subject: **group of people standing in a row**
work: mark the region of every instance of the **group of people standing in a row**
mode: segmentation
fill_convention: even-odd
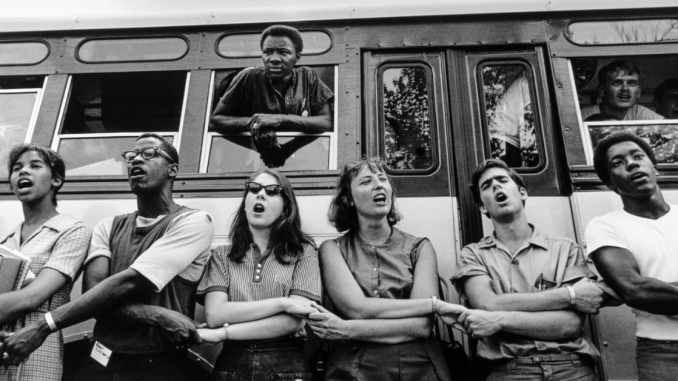
[[[160,135],[143,134],[123,156],[128,165],[129,184],[137,199],[137,212],[100,220],[92,233],[83,223],[56,211],[56,195],[64,180],[65,166],[59,155],[45,147],[23,145],[15,147],[8,158],[10,187],[22,204],[25,220],[0,242],[31,257],[35,279],[16,291],[0,295],[0,321],[9,330],[0,334],[4,380],[16,373],[16,366],[24,360],[24,380],[60,380],[63,349],[61,329],[95,317],[93,352],[79,371],[78,380],[191,380],[186,347],[206,342],[224,342],[211,379],[220,380],[310,379],[311,373],[303,349],[305,326],[332,343],[325,380],[454,380],[455,369],[448,368],[431,330],[436,315],[449,325],[461,323],[472,337],[480,339],[476,356],[486,362],[490,380],[597,380],[595,369],[600,354],[582,333],[585,314],[596,313],[601,306],[625,302],[636,310],[638,326],[637,362],[641,380],[673,380],[678,374],[678,286],[677,230],[678,209],[667,205],[658,186],[654,155],[647,143],[633,134],[619,133],[600,141],[595,153],[595,168],[602,181],[623,198],[624,209],[592,220],[586,231],[589,256],[606,282],[591,281],[585,258],[574,241],[543,234],[526,220],[525,204],[528,194],[520,176],[500,160],[486,160],[474,170],[470,187],[481,212],[491,219],[495,233],[463,248],[459,267],[452,281],[473,310],[439,299],[436,254],[430,241],[398,230],[394,191],[380,159],[365,159],[344,165],[329,210],[329,220],[344,236],[324,242],[318,250],[301,229],[300,213],[292,186],[281,173],[269,169],[253,174],[245,184],[244,195],[231,226],[231,243],[210,252],[213,229],[211,218],[204,212],[177,205],[172,198],[173,181],[179,169],[176,149]],[[84,295],[69,303],[70,284],[84,262]],[[192,321],[196,299],[205,306],[207,325]],[[322,306],[323,289],[333,307]]]

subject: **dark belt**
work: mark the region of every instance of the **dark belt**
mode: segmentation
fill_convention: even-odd
[[[514,367],[517,365],[539,365],[543,363],[553,363],[557,362],[560,363],[569,362],[575,365],[593,366],[593,361],[587,356],[576,354],[554,354],[552,355],[541,355],[496,361],[491,362],[490,365],[494,371],[505,371],[509,368]]]
[[[226,341],[223,344],[223,351],[260,350],[273,350],[300,346],[298,347],[303,347],[304,342],[306,341],[306,337],[294,337],[290,335],[285,337],[272,339],[260,340]]]

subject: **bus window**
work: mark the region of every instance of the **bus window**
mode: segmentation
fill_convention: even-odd
[[[0,77],[0,181],[8,178],[7,157],[12,147],[18,144],[30,142],[31,130],[35,123],[45,77],[39,76],[33,77]]]
[[[230,58],[261,57],[261,46],[260,48],[261,37],[261,33],[251,33],[249,34],[227,34],[220,38],[216,47],[217,54],[223,57]],[[330,50],[332,46],[332,39],[326,31],[300,31],[304,43],[303,50],[303,55],[316,55],[324,53]]]
[[[479,66],[482,90],[484,97],[485,124],[489,133],[491,157],[505,161],[511,168],[534,168],[540,164],[540,158],[539,145],[537,141],[537,127],[533,112],[532,89],[534,85],[530,69],[525,63],[517,64],[485,64]]]
[[[132,38],[128,37],[122,38],[105,38],[87,39],[78,46],[76,50],[76,57],[82,62],[88,63],[109,62],[162,61],[167,61],[178,60],[187,54],[188,50],[188,43],[183,37],[173,36],[162,37]]]
[[[678,40],[678,19],[660,19],[630,20],[626,20],[586,21],[576,21],[567,25],[564,35],[571,43],[579,45],[603,45],[636,44],[671,42]]]
[[[146,132],[152,132],[171,138],[177,148],[180,134],[188,80],[186,72],[151,72],[149,73],[117,73],[73,75],[70,80],[70,91],[65,108],[62,125],[52,144],[52,148],[59,152],[69,165],[68,176],[116,175],[124,175],[127,167],[119,153],[132,146],[137,137]]]
[[[336,168],[336,155],[337,135],[336,131],[337,117],[334,105],[335,98],[329,100],[334,116],[335,131],[318,134],[308,135],[298,132],[276,131],[279,146],[260,152],[254,144],[248,132],[223,135],[213,131],[207,131],[204,138],[200,173],[227,173],[256,171],[265,167],[276,168],[282,171],[311,170],[327,170]],[[231,82],[240,70],[232,69],[213,72],[211,100],[212,104],[210,110],[214,110],[223,95],[227,90]],[[338,89],[336,81],[338,68],[334,66],[311,66],[322,82],[336,94]]]
[[[29,65],[34,65],[39,63],[46,59],[49,54],[50,49],[46,43],[38,41],[23,41],[11,42],[0,42],[0,66]]]
[[[653,150],[658,164],[667,164],[678,163],[678,125],[677,121],[658,121],[651,125],[634,122],[629,122],[615,121],[613,126],[609,122],[585,122],[590,140],[590,153],[592,158],[592,153],[600,140],[613,133],[622,131],[634,133],[645,140]]]
[[[432,141],[430,99],[429,89],[430,85],[430,70],[424,65],[412,66],[386,66],[380,70],[380,86],[383,90],[382,106],[383,110],[382,121],[383,145],[387,167],[392,170],[428,170],[433,168],[434,164]]]

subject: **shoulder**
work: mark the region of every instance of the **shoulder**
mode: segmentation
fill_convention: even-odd
[[[644,106],[637,104],[633,106],[633,109],[635,116],[633,119],[658,120],[666,119],[660,115],[648,108]]]
[[[212,226],[212,220],[211,216],[207,213],[201,210],[195,209],[185,208],[185,210],[174,217],[172,223],[180,223],[188,225],[205,226],[207,225]]]
[[[314,70],[309,67],[305,66],[296,66],[294,69],[295,72],[302,75],[307,76],[310,78],[312,77],[317,78],[317,74]]]
[[[234,80],[238,80],[252,78],[258,78],[265,77],[265,72],[263,68],[264,67],[249,67],[244,69],[237,73],[234,79]]]
[[[609,212],[601,216],[594,217],[587,225],[586,230],[587,232],[591,229],[599,228],[604,226],[613,227],[621,226],[627,219],[627,215],[620,210],[616,211]]]

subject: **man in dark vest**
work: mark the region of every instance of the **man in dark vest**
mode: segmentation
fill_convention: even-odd
[[[45,315],[43,319],[12,335],[4,344],[7,355],[2,363],[17,364],[38,348],[49,334],[93,317],[97,319],[94,331],[94,347],[77,378],[82,380],[190,380],[186,347],[201,342],[192,318],[194,313],[194,295],[205,264],[208,259],[213,230],[211,219],[206,213],[177,205],[172,198],[173,183],[178,171],[178,155],[176,149],[162,137],[148,132],[137,139],[133,151],[123,152],[123,158],[127,162],[129,183],[132,191],[137,197],[137,212],[102,220],[96,227],[85,268],[84,285],[85,293],[79,298]]]

